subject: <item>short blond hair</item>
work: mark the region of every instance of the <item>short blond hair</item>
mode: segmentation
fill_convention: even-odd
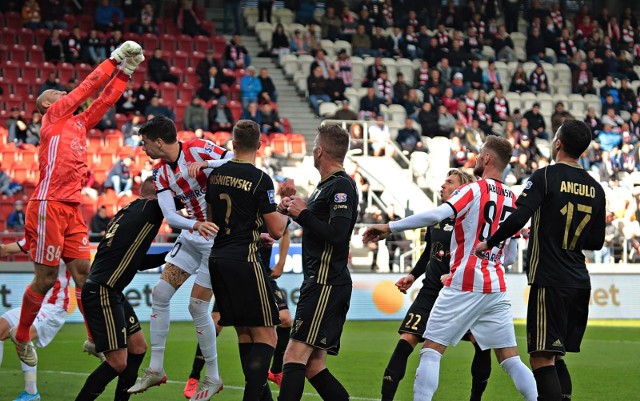
[[[458,177],[460,181],[460,185],[464,185],[471,182],[475,182],[476,180],[474,176],[468,173],[467,173],[460,169],[450,169],[447,173],[447,177],[454,175]]]

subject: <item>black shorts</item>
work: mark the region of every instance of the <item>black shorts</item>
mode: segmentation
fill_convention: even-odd
[[[417,296],[408,310],[407,313],[398,330],[399,334],[407,333],[420,337],[420,342],[424,341],[423,335],[425,331],[428,318],[440,291],[423,286],[420,290]]]
[[[87,281],[82,290],[82,301],[85,314],[85,319],[96,347],[96,352],[104,352],[127,348],[127,341],[128,337],[141,330],[140,324],[132,306],[128,302],[122,292],[114,290],[108,287]]]
[[[209,258],[209,265],[212,287],[220,314],[219,326],[251,327],[263,327],[276,326],[280,324],[278,309],[268,278],[264,273],[260,263],[254,263],[223,258]]]
[[[315,283],[303,283],[300,289],[300,293],[290,338],[296,341],[303,342],[316,348],[326,350],[328,354],[337,355],[340,347],[340,339],[347,313],[349,309],[352,289],[352,284],[334,285],[323,285]]]
[[[590,289],[554,287],[544,287],[533,284],[530,289],[527,316],[527,334],[528,352],[544,351],[562,354],[569,352],[580,352],[580,345],[587,325],[590,294]]]

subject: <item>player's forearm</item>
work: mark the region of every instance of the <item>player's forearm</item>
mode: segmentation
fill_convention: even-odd
[[[158,202],[164,216],[168,224],[173,228],[184,230],[192,230],[197,221],[186,218],[178,214],[176,208],[173,196],[171,195],[170,191],[166,190],[158,193]]]
[[[453,208],[448,204],[445,203],[434,209],[421,213],[413,215],[397,221],[393,221],[389,223],[390,232],[398,232],[431,226],[432,225],[438,222],[453,216],[454,212]]]
[[[87,130],[93,127],[102,119],[104,115],[110,108],[114,106],[125,90],[130,77],[125,73],[120,71],[115,76],[107,85],[98,99],[94,101],[88,109],[81,116],[85,118]]]
[[[164,265],[165,258],[168,252],[164,252],[157,254],[146,254],[143,260],[138,269],[138,271],[143,271],[152,269]]]
[[[496,246],[506,239],[515,235],[528,221],[533,213],[528,207],[521,206],[504,221],[500,225],[499,229],[487,240],[487,244],[490,249]]]
[[[114,59],[107,59],[100,64],[82,81],[78,87],[56,102],[48,109],[47,114],[54,117],[66,115],[74,113],[78,107],[106,83],[116,69],[118,64]]]
[[[279,260],[283,260],[287,257],[290,246],[290,240],[291,242],[288,225],[279,242]],[[287,218],[287,226],[289,222]]]
[[[301,212],[296,220],[304,229],[308,229],[318,238],[333,245],[341,244],[349,241],[351,233],[349,229],[351,226],[351,219],[344,217],[338,217],[333,219],[328,223],[317,218],[312,212],[306,209]]]

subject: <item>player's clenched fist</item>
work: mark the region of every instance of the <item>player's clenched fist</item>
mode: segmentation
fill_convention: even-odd
[[[119,64],[127,57],[133,57],[142,54],[142,47],[137,43],[133,41],[126,41],[111,53],[111,58],[115,59]]]
[[[395,284],[399,291],[406,294],[407,290],[412,286],[415,280],[415,278],[412,274],[408,274],[397,281]]]
[[[126,57],[124,61],[120,66],[120,70],[127,74],[131,76],[135,70],[145,59],[144,54],[139,54],[132,57]]]
[[[391,232],[388,224],[377,224],[371,226],[367,228],[363,235],[363,242],[366,243],[373,242],[377,242],[385,238],[391,234]]]

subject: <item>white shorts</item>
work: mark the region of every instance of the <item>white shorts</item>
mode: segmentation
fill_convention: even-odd
[[[37,333],[37,338],[35,341],[35,345],[42,348],[47,346],[54,338],[65,322],[68,313],[61,307],[53,304],[43,304],[33,323]],[[17,327],[19,323],[21,308],[15,308],[6,312],[1,318],[6,320],[11,328]]]
[[[208,265],[208,261],[214,239],[211,237],[207,240],[196,232],[192,233],[184,229],[176,240],[172,249],[166,256],[165,261],[174,265],[191,275],[196,274],[195,283],[206,288],[211,289],[211,280]]]
[[[510,302],[505,292],[486,293],[466,292],[448,287],[443,287],[436,301],[429,317],[423,337],[430,340],[446,346],[456,345],[470,329],[481,349],[515,347],[516,343],[514,326]]]

